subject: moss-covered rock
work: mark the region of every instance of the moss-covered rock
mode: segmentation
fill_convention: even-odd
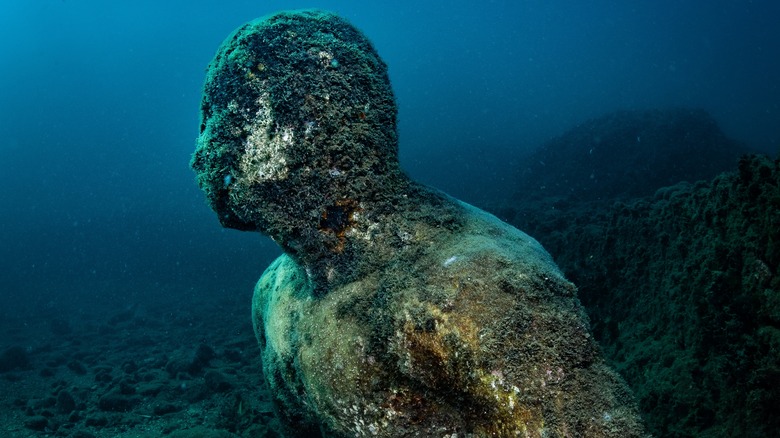
[[[780,162],[761,156],[745,156],[740,160],[738,170],[722,174],[710,182],[682,183],[658,190],[654,196],[616,203],[570,202],[561,208],[549,209],[549,203],[527,203],[512,222],[527,229],[550,250],[568,277],[579,285],[581,298],[592,320],[594,332],[610,360],[625,377],[637,395],[651,430],[660,436],[680,437],[771,436],[780,428],[774,409],[780,397],[780,278]]]

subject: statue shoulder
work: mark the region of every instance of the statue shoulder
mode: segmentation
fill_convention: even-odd
[[[264,272],[255,287],[255,303],[259,300],[266,301],[274,296],[278,297],[282,295],[291,296],[307,296],[311,294],[311,285],[305,269],[290,256],[283,254],[273,261]]]

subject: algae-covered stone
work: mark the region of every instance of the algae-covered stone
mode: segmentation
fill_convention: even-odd
[[[544,249],[535,240],[484,212],[409,180],[398,167],[394,100],[385,67],[368,40],[352,26],[332,14],[315,11],[281,13],[243,26],[224,42],[211,66],[204,92],[201,133],[192,164],[212,206],[225,226],[268,233],[286,252],[265,271],[255,290],[252,321],[263,352],[263,367],[281,419],[291,436],[604,436],[625,437],[644,435],[632,398],[620,378],[605,365],[592,338],[574,286],[565,280]]]
[[[682,183],[660,189],[652,196],[610,203],[570,202],[566,208],[550,209],[553,200],[523,203],[524,213],[513,220],[541,240],[569,276],[577,278],[581,299],[593,321],[592,330],[609,360],[619,369],[635,392],[649,430],[661,437],[761,437],[777,435],[780,425],[777,407],[780,396],[780,382],[780,219],[780,160],[764,156],[744,155],[735,170],[695,184]]]

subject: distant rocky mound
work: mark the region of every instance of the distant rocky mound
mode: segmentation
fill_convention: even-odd
[[[518,198],[541,197],[555,197],[563,199],[597,200],[652,195],[658,188],[684,181],[692,182],[713,177],[720,172],[733,168],[739,156],[749,151],[744,145],[728,138],[719,128],[715,120],[705,110],[673,109],[669,110],[620,111],[587,121],[545,144],[530,156],[520,176]]]
[[[591,319],[592,329],[612,366],[619,370],[634,392],[651,433],[665,437],[776,437],[780,424],[775,408],[780,401],[780,161],[757,155],[733,156],[745,148],[725,137],[705,112],[680,110],[618,113],[590,121],[551,142],[537,152],[512,203],[493,210],[504,219],[539,240],[579,291],[579,296]]]

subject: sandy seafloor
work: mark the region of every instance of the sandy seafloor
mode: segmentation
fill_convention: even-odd
[[[216,300],[191,300],[186,304],[164,298],[165,291],[160,291],[162,296],[152,306],[138,305],[131,308],[115,309],[108,303],[95,303],[93,308],[82,308],[70,317],[65,316],[71,309],[47,308],[48,318],[42,318],[38,309],[32,314],[5,315],[0,321],[0,334],[11,347],[3,352],[3,359],[19,366],[0,374],[0,436],[12,438],[50,436],[76,437],[231,436],[276,436],[268,427],[273,421],[272,408],[263,387],[259,350],[251,326],[248,294]]]

